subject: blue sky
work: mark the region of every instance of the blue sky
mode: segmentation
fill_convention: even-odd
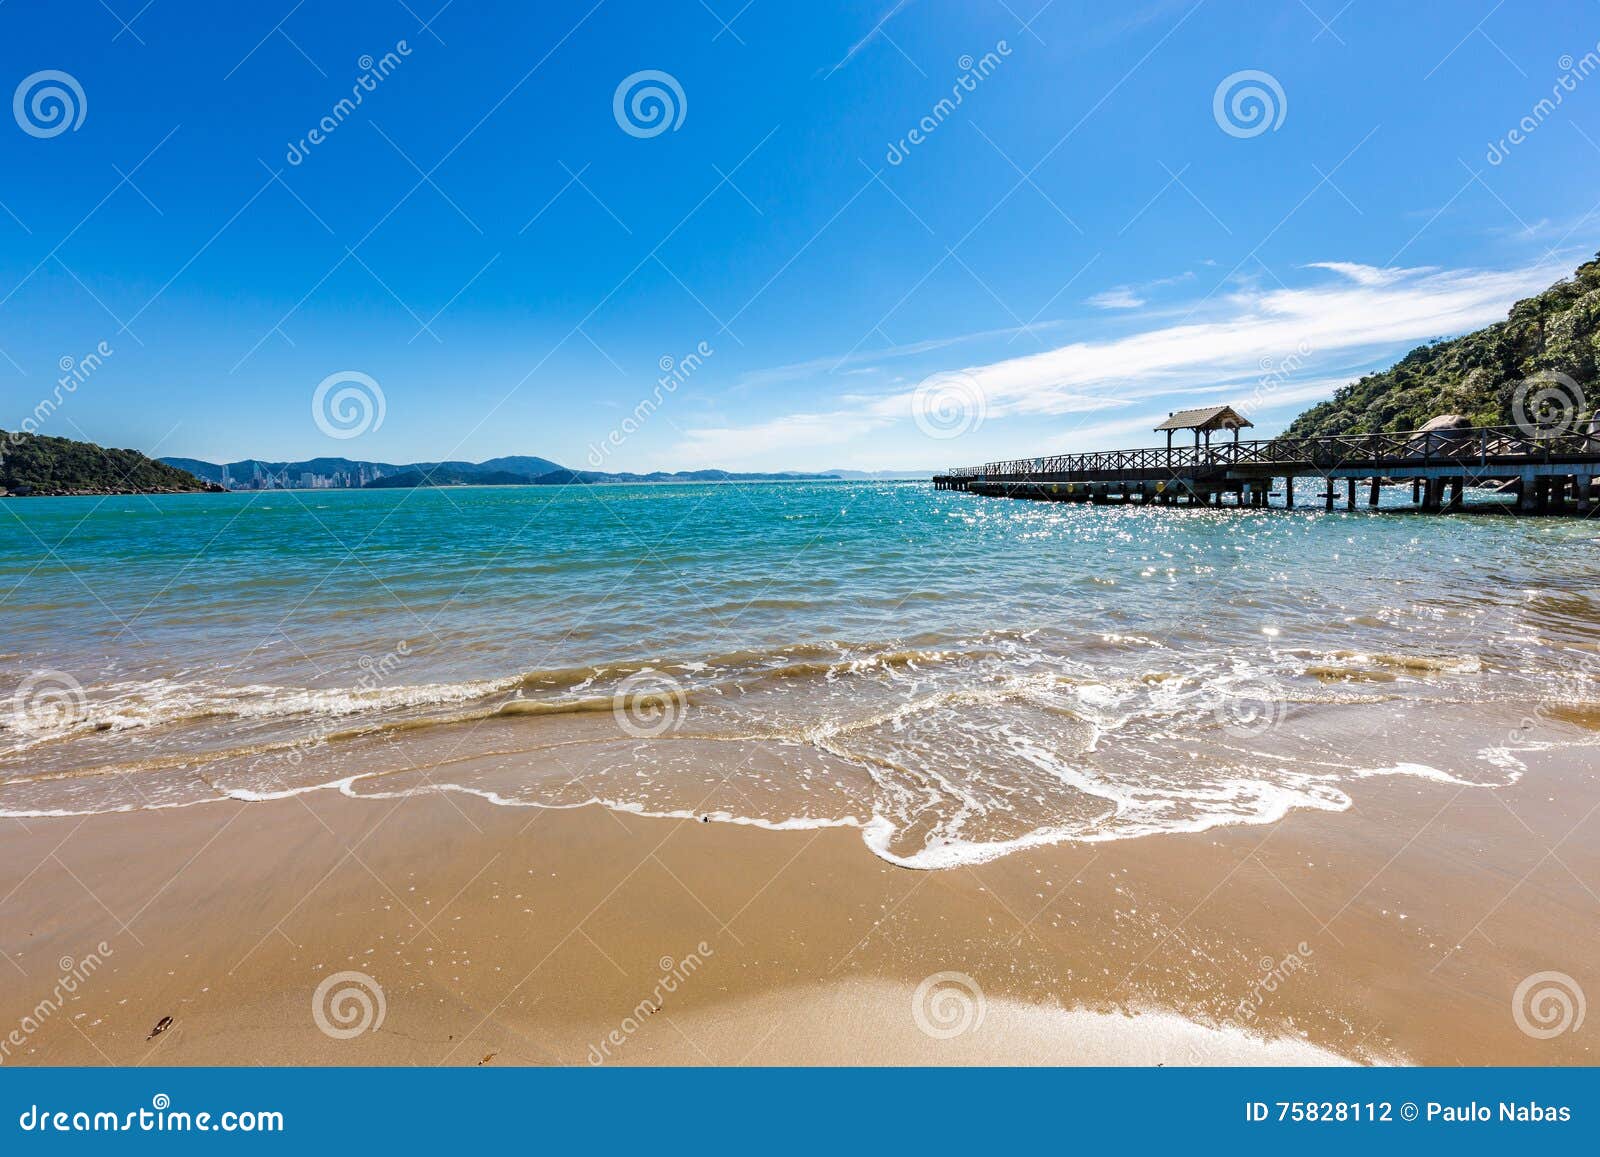
[[[894,0],[796,5],[767,0],[468,4],[465,0],[311,0],[232,6],[176,0],[15,0],[0,7],[0,88],[25,91],[0,128],[0,424],[13,430],[54,396],[39,430],[171,456],[409,460],[527,453],[606,468],[917,468],[1092,446],[1153,444],[1153,421],[1179,406],[1246,400],[1265,434],[1341,383],[1425,340],[1484,325],[1600,248],[1600,6],[1584,1],[1515,5],[1317,0],[1274,4],[1176,0],[1121,7],[1042,0]],[[332,437],[311,410],[318,383],[348,370],[368,375],[384,402],[357,437]],[[669,126],[616,111],[619,85],[640,71],[674,105]],[[71,77],[72,128],[28,103],[46,70]],[[102,345],[111,352],[68,392],[56,379]],[[661,364],[710,350],[666,390]],[[359,106],[337,109],[367,75]]]

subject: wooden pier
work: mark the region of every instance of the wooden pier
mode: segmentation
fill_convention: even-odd
[[[1460,509],[1466,488],[1492,486],[1515,496],[1514,509],[1523,513],[1589,513],[1600,507],[1600,430],[1591,423],[1582,430],[1530,432],[1519,427],[1438,428],[1409,432],[1238,441],[1238,425],[1215,427],[1233,430],[1233,439],[1213,443],[1196,428],[1195,446],[1172,446],[1170,428],[1166,447],[1059,455],[952,469],[933,478],[935,488],[989,496],[1078,502],[1257,507],[1318,505],[1327,510],[1377,507],[1383,483],[1410,483],[1415,508],[1433,512]]]

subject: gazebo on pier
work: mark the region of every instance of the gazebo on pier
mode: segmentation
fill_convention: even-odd
[[[1232,429],[1234,442],[1238,442],[1240,429],[1254,426],[1251,422],[1227,404],[1171,412],[1166,420],[1154,428],[1156,432],[1166,431],[1167,437],[1167,448],[1171,450],[1173,433],[1178,430],[1189,429],[1194,431],[1196,449],[1201,446],[1203,436],[1205,446],[1209,447],[1210,438],[1213,431]]]

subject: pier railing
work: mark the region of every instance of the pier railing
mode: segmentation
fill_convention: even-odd
[[[1338,435],[1326,437],[1220,441],[1207,445],[1139,448],[1010,460],[949,469],[949,477],[1022,479],[1079,474],[1154,471],[1192,472],[1208,468],[1281,467],[1305,471],[1337,469],[1344,466],[1425,465],[1431,462],[1487,465],[1593,459],[1600,456],[1600,433],[1569,430],[1533,433],[1518,426],[1495,426],[1443,431]]]

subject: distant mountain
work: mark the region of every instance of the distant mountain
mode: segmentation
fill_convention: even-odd
[[[1434,417],[1449,414],[1468,417],[1474,425],[1510,425],[1516,421],[1513,406],[1519,384],[1538,373],[1561,375],[1568,381],[1554,380],[1562,404],[1570,403],[1574,422],[1594,414],[1584,401],[1600,398],[1600,262],[1598,258],[1579,267],[1572,277],[1512,306],[1507,319],[1465,335],[1414,349],[1388,370],[1368,375],[1337,390],[1332,398],[1300,414],[1285,432],[1290,437],[1417,430]]]
[[[503,485],[558,485],[571,484],[836,480],[840,474],[791,472],[767,473],[740,473],[714,469],[641,474],[622,472],[575,471],[543,457],[518,455],[500,457],[480,462],[453,461],[400,464],[333,458],[273,462],[251,459],[221,464],[188,458],[170,457],[159,460],[205,480],[234,489],[357,488],[403,488],[424,486]]]
[[[129,449],[108,449],[89,442],[0,430],[0,495],[21,496],[88,495],[191,492],[217,488],[193,474]]]
[[[294,462],[248,459],[221,464],[189,458],[163,457],[159,461],[191,473],[200,478],[236,489],[260,488],[264,485],[279,488],[300,486],[306,475],[332,480],[338,477],[340,486],[362,485],[365,480],[419,467],[360,461],[339,457],[324,457]]]
[[[499,471],[531,477],[536,477],[565,469],[560,464],[541,457],[531,456],[506,456],[487,460],[477,464],[477,469],[490,472]]]

